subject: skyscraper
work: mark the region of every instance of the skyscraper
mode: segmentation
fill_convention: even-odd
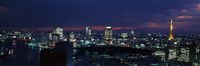
[[[135,37],[135,33],[134,30],[131,30],[132,42],[132,48],[134,45],[134,43],[135,39],[134,41]]]
[[[86,29],[86,36],[88,39],[91,35],[92,28],[89,26],[87,26]]]
[[[59,36],[60,38],[58,39],[63,39],[63,28],[59,27],[55,27],[53,33],[55,34],[59,34]]]
[[[170,27],[169,40],[170,41],[174,40],[173,27],[173,19],[171,17]]]
[[[108,41],[108,44],[112,44],[112,33],[113,35],[112,31],[112,27],[108,26],[105,28],[105,37],[104,38],[107,43]]]
[[[74,42],[75,40],[75,36],[74,32],[70,32],[69,34],[68,32],[68,37],[67,38],[69,42]]]

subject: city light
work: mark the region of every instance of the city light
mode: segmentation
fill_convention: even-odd
[[[200,25],[200,1],[198,0],[187,1],[171,0],[105,0],[82,0],[78,1],[70,0],[26,0],[22,1],[8,0],[1,0],[0,11],[1,20],[0,25],[0,66],[200,66]]]

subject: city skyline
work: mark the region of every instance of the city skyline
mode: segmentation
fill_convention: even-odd
[[[200,22],[200,1],[198,0],[187,1],[187,0],[178,1],[170,0],[167,1],[163,0],[148,1],[134,0],[129,0],[121,2],[122,1],[117,0],[103,1],[105,0],[97,1],[88,0],[80,1],[65,0],[53,1],[38,1],[40,0],[30,1],[22,0],[18,1],[14,1],[10,0],[11,1],[1,1],[0,9],[1,15],[1,23],[0,27],[3,29],[5,28],[9,28],[33,30],[37,30],[41,31],[46,30],[50,30],[55,26],[60,26],[64,27],[64,30],[85,30],[81,27],[92,26],[97,27],[97,30],[102,30],[103,28],[101,27],[109,26],[116,27],[116,30],[123,29],[124,27],[129,28],[135,29],[142,32],[152,32],[150,31],[157,32],[163,32],[167,33],[169,29],[168,27],[170,22],[170,17],[173,16],[175,30],[180,33],[199,33],[200,31],[200,26],[199,28]]]
[[[4,30],[9,31],[16,31],[31,32],[50,32],[56,27],[62,27],[64,32],[79,32],[84,33],[85,31],[85,27],[87,27],[87,26],[71,27],[55,26],[53,27],[46,27],[30,28],[10,28],[12,27],[5,28],[1,28],[0,30],[2,31],[6,31]],[[136,33],[161,33],[168,34],[170,29],[169,28],[170,24],[169,23],[168,28],[164,29],[156,28],[150,29],[140,28],[140,29],[133,27],[116,27],[110,26],[112,27],[114,32],[117,33],[126,32],[130,32],[132,30],[136,31]],[[197,31],[190,31],[186,30],[174,29],[175,30],[174,33],[175,35],[180,34],[199,34],[200,32],[200,31],[196,30]],[[89,26],[92,27],[92,31],[94,32],[98,32],[103,33],[105,29],[106,26]]]
[[[200,0],[1,0],[0,3],[0,66],[200,66]]]

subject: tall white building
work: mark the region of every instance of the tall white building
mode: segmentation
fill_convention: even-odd
[[[105,40],[112,40],[112,36],[113,32],[112,31],[112,27],[108,26],[105,28]]]
[[[190,56],[189,52],[189,48],[187,47],[183,48],[180,48],[180,55],[177,60],[179,61],[188,62],[189,62],[189,54]]]
[[[63,28],[59,27],[55,27],[53,33],[55,34],[59,34],[60,39],[61,39],[65,38],[63,36]]]
[[[169,49],[168,60],[176,60],[177,58],[177,49],[175,48],[171,48]]]
[[[86,36],[87,38],[91,36],[92,34],[92,28],[89,26],[87,26],[86,29]]]
[[[112,45],[112,38],[113,32],[112,31],[112,27],[108,26],[105,28],[105,32],[104,36],[105,34],[104,39],[107,43],[107,44]]]
[[[132,31],[130,32],[132,37],[132,46],[134,46],[135,40],[135,34],[134,30],[130,30]]]
[[[75,42],[76,41],[75,36],[76,35],[72,32],[68,33],[67,41],[68,40],[70,42]]]

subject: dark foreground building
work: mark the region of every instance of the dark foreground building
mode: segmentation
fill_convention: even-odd
[[[72,46],[73,44],[69,42],[58,42],[57,44],[56,42],[56,47],[51,49],[45,49],[41,50],[40,55],[40,66],[71,66],[72,64],[73,51],[71,50],[73,50],[73,46]]]

